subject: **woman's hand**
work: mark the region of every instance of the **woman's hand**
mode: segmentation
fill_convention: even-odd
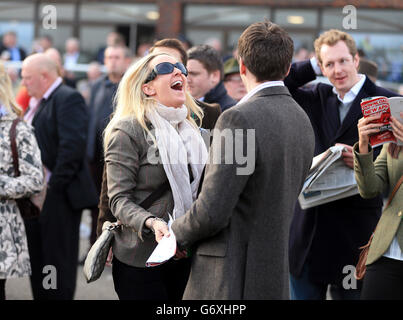
[[[148,218],[145,223],[146,227],[150,229],[154,232],[156,240],[159,243],[162,239],[164,236],[169,237],[170,235],[167,224],[163,219],[157,218]]]
[[[380,128],[382,124],[376,123],[369,123],[380,118],[382,114],[378,114],[364,118],[359,119],[357,126],[358,127],[359,141],[359,152],[365,154],[369,152],[368,146],[369,142],[369,137],[371,134],[378,133]]]
[[[394,136],[398,139],[398,140],[403,141],[403,125],[399,120],[392,116],[391,116],[390,120]],[[401,111],[400,116],[403,120],[403,112],[402,113]]]

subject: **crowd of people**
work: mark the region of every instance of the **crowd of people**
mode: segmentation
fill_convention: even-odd
[[[80,52],[78,39],[68,39],[64,56],[52,46],[51,38],[44,37],[35,42],[35,52],[28,55],[16,45],[16,35],[12,31],[3,36],[2,60],[22,61],[21,82],[13,91],[11,73],[0,64],[0,240],[0,300],[5,298],[5,279],[30,275],[34,300],[73,300],[76,284],[80,221],[83,209],[90,209],[92,218],[91,246],[101,233],[104,222],[118,222],[121,226],[115,233],[110,256],[115,291],[121,300],[242,299],[261,299],[324,300],[329,287],[332,299],[402,299],[403,264],[402,187],[383,212],[384,200],[403,175],[403,147],[391,143],[372,148],[369,144],[369,135],[379,132],[380,127],[372,122],[375,118],[362,118],[360,100],[375,96],[398,96],[395,92],[376,86],[373,65],[361,58],[353,39],[348,33],[333,29],[325,32],[314,42],[315,54],[300,52],[295,56],[293,41],[285,30],[269,21],[253,23],[240,35],[235,56],[224,57],[209,43],[186,47],[182,41],[173,38],[159,40],[134,57],[119,33],[108,33],[106,46],[99,49],[93,62]],[[315,156],[338,144],[344,146],[343,161],[355,174],[360,194],[302,210],[297,199]],[[367,276],[353,289],[344,287],[344,267],[357,264],[361,248],[377,227],[369,252]],[[146,267],[146,261],[162,237],[176,237],[177,249],[173,258],[159,266]],[[42,191],[44,180],[47,186],[46,197],[39,217],[23,218],[16,201]],[[10,132],[13,121],[18,117],[25,119],[16,126],[20,176],[14,176]],[[43,286],[44,267],[51,265],[57,270],[57,287]],[[403,112],[398,119],[391,117],[391,131],[403,142]],[[74,65],[90,62],[87,72],[74,71]],[[158,199],[146,207],[143,202],[157,192]],[[309,83],[322,75],[331,83]]]

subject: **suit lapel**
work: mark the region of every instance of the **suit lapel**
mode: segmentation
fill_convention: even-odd
[[[42,98],[40,102],[40,105],[38,106],[37,111],[36,111],[32,120],[32,124],[34,127],[37,118],[38,116],[44,108],[46,104],[46,100]]]
[[[371,95],[367,92],[371,92],[370,87],[372,86],[367,77],[363,86],[354,100],[341,126],[337,132],[335,137],[335,141],[345,133],[350,127],[354,126],[356,127],[358,121],[362,116],[362,112],[360,103],[363,98],[366,98]]]
[[[41,101],[40,105],[39,105],[37,110],[33,118],[32,123],[34,126],[35,121],[38,116],[45,108],[47,104],[51,99],[54,93],[60,88],[63,83],[62,83],[54,89],[47,99],[42,98]]]
[[[321,127],[325,130],[328,131],[328,137],[331,137],[331,139],[335,136],[338,130],[340,130],[340,124],[339,105],[339,101],[336,94],[333,94],[329,96],[329,97],[326,101],[325,105],[324,103],[326,109],[325,112],[327,116],[323,118],[327,120],[327,125]]]

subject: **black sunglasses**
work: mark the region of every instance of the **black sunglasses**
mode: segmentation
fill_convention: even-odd
[[[188,72],[186,68],[182,63],[178,62],[174,64],[173,64],[169,62],[163,62],[161,63],[156,65],[148,76],[145,81],[145,83],[147,83],[153,80],[157,77],[157,75],[169,74],[173,72],[174,68],[178,68],[184,76],[188,76]]]

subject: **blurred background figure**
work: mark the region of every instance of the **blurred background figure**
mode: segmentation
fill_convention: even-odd
[[[139,59],[145,56],[149,53],[149,49],[152,47],[152,43],[148,41],[143,41],[145,42],[141,42],[136,51],[136,55],[135,59]]]
[[[212,47],[207,45],[199,45],[188,50],[188,60],[187,64],[188,74],[188,87],[191,94],[194,98],[207,103],[219,103],[222,112],[236,104],[236,101],[229,96],[224,86],[223,79],[223,64],[219,52]]]
[[[230,58],[225,61],[224,66],[224,85],[226,89],[229,96],[238,102],[244,97],[247,93],[246,89],[242,81],[239,70],[239,64],[235,58]]]
[[[204,44],[212,47],[222,56],[223,48],[221,41],[217,38],[211,37],[213,38],[208,38],[204,43]]]
[[[39,38],[39,45],[43,52],[47,51],[48,49],[53,47],[53,38],[49,35],[45,35]]]
[[[358,72],[367,76],[375,83],[377,79],[378,73],[378,68],[377,64],[373,61],[367,59],[363,57],[360,57],[360,60],[358,68]]]
[[[294,55],[293,62],[297,62],[306,60],[310,58],[311,58],[311,53],[304,47],[300,47],[295,53]]]
[[[108,73],[97,80],[92,87],[89,103],[90,113],[87,146],[87,157],[92,178],[99,196],[101,191],[103,167],[104,167],[103,132],[109,122],[110,116],[114,109],[113,101],[120,81],[131,63],[132,53],[127,47],[119,46],[111,46],[106,48],[104,56],[104,64]],[[91,207],[92,225],[90,240],[91,246],[96,241],[96,230],[98,215],[98,206]]]
[[[65,53],[63,57],[63,65],[66,70],[65,77],[76,81],[80,80],[86,77],[85,72],[73,72],[69,70],[74,68],[76,64],[85,64],[90,62],[90,60],[86,54],[80,51],[80,44],[78,38],[68,38],[65,43]]]
[[[2,39],[2,43],[0,47],[0,59],[4,60],[15,61],[20,61],[24,60],[26,56],[26,52],[21,48],[17,46],[17,36],[15,32],[13,31],[9,31],[4,34]]]
[[[72,88],[76,88],[76,80],[73,78],[69,78],[67,73],[62,63],[62,58],[60,53],[57,49],[53,48],[50,48],[45,51],[45,55],[49,57],[51,60],[55,62],[58,68],[58,71],[59,75],[63,80],[64,84],[65,84]]]
[[[96,61],[92,61],[88,66],[87,75],[86,79],[84,79],[80,80],[77,84],[77,90],[81,93],[85,100],[87,104],[87,106],[90,102],[90,97],[92,88],[96,82],[103,74],[101,67],[102,67],[101,64]]]
[[[106,38],[106,46],[104,46],[98,49],[98,51],[96,55],[96,61],[103,65],[104,63],[104,53],[106,48],[112,46],[126,46],[125,40],[122,34],[119,33],[115,31],[109,32]]]

